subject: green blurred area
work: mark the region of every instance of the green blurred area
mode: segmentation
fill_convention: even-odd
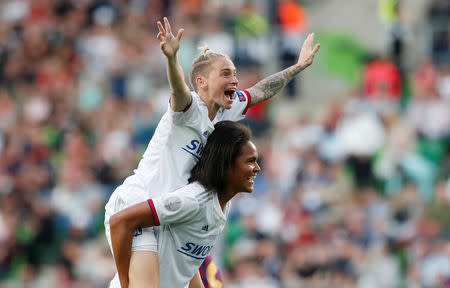
[[[350,86],[355,87],[359,85],[362,81],[363,69],[366,59],[371,55],[370,50],[361,43],[358,39],[347,32],[335,31],[324,31],[316,33],[316,42],[321,44],[321,50],[314,64],[318,68],[321,73],[327,74],[330,76],[336,76],[346,81]]]

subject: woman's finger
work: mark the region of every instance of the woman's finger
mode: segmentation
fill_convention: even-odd
[[[161,43],[164,39],[163,40],[163,35],[160,31],[157,36],[157,39],[161,41]]]
[[[165,34],[165,31],[163,27],[161,22],[159,20],[157,23],[158,28],[160,33]]]
[[[172,33],[170,24],[167,18],[165,16],[164,18],[165,28],[168,34],[171,34]]]
[[[184,29],[181,29],[178,31],[177,38],[178,43],[181,39],[182,35],[184,31]]]

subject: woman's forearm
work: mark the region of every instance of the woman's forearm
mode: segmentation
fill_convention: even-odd
[[[179,62],[176,54],[172,57],[167,57],[167,71],[169,83],[172,91],[171,100],[171,106],[174,111],[181,111],[185,109],[190,103],[191,99],[190,91],[185,81],[184,74],[181,66]]]
[[[256,84],[248,90],[252,97],[251,106],[253,106],[261,102],[265,101],[269,99],[278,93],[299,73],[305,68],[297,64],[285,69],[277,73],[271,75],[263,79]]]
[[[112,216],[110,220],[111,234],[111,239],[113,251],[113,254],[122,288],[128,288],[128,284],[129,280],[128,276],[131,254],[132,239],[133,235],[133,230],[127,227],[126,223],[122,222],[118,219],[117,214]]]

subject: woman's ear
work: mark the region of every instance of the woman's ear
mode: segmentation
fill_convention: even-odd
[[[198,76],[196,79],[196,83],[198,88],[202,88],[203,89],[207,87],[207,84],[206,79],[201,76]]]

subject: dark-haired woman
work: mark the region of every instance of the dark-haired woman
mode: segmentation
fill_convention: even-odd
[[[209,137],[202,156],[196,166],[192,169],[189,184],[177,190],[132,206],[112,216],[110,220],[113,251],[121,282],[123,288],[128,287],[128,265],[121,260],[130,252],[133,234],[135,230],[143,227],[160,226],[160,232],[158,238],[159,268],[160,274],[160,287],[167,287],[182,288],[187,286],[214,245],[216,240],[222,232],[225,226],[230,208],[230,200],[240,192],[252,193],[254,179],[260,170],[258,163],[258,153],[255,145],[251,140],[250,130],[244,125],[230,121],[216,123],[214,131]]]

